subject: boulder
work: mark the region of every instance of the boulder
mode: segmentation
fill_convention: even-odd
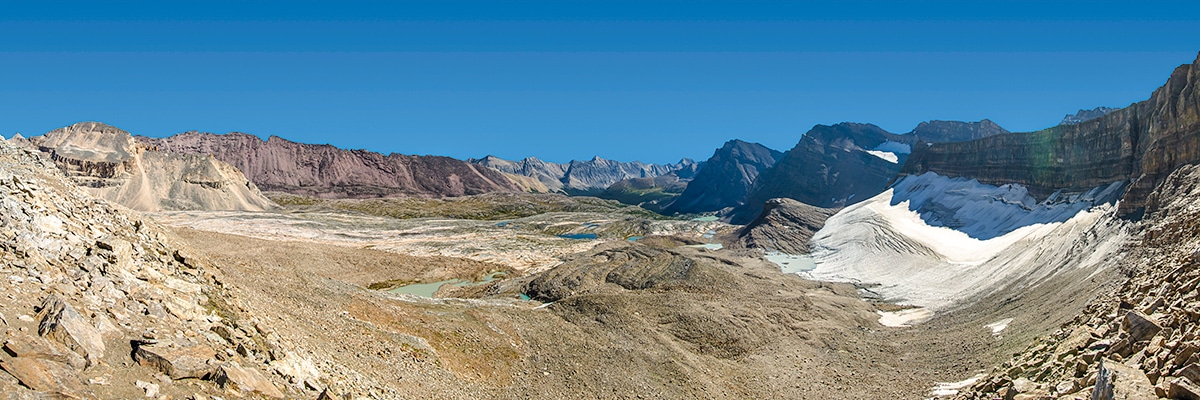
[[[1180,377],[1171,380],[1168,391],[1168,397],[1172,399],[1195,400],[1200,400],[1200,387],[1198,387],[1187,378]]]
[[[87,389],[82,381],[70,367],[64,364],[53,361],[34,358],[17,357],[0,362],[0,367],[19,380],[21,384],[36,391],[53,393],[68,398],[91,398],[95,396]]]
[[[1091,398],[1095,400],[1153,400],[1158,399],[1152,383],[1142,371],[1106,358],[1101,360],[1100,366]]]
[[[316,400],[341,400],[341,397],[334,395],[330,393],[328,387],[327,389],[322,390]]]
[[[1093,341],[1093,336],[1087,326],[1080,325],[1073,330],[1069,336],[1058,345],[1055,351],[1055,359],[1062,360],[1067,356],[1077,354],[1080,349],[1085,348]]]
[[[1154,319],[1136,311],[1129,311],[1126,315],[1121,324],[1121,328],[1130,334],[1130,342],[1134,343],[1150,339],[1163,329]]]
[[[1200,381],[1200,365],[1194,364],[1189,364],[1177,372],[1176,375],[1182,377],[1189,379],[1193,382]]]
[[[214,364],[210,363],[216,359],[216,352],[208,346],[174,342],[164,342],[135,345],[134,359],[142,365],[150,366],[168,375],[173,379],[195,378],[199,379],[207,376],[215,370]]]
[[[28,335],[19,335],[9,338],[4,344],[4,349],[10,356],[17,357],[36,358],[63,363],[71,366],[75,368],[82,368],[86,366],[86,360],[81,356],[69,350],[64,349],[57,344],[46,339],[40,337]]]
[[[21,386],[15,381],[10,382],[8,381],[0,380],[0,400],[43,400],[44,396],[40,393],[31,390],[25,387]]]
[[[38,334],[60,342],[86,358],[89,364],[94,364],[104,356],[105,346],[102,336],[98,330],[89,324],[89,322],[72,307],[56,295],[50,295],[43,301],[38,317]]]
[[[210,378],[226,389],[238,394],[258,394],[265,397],[276,398],[284,398],[283,393],[269,380],[260,374],[257,370],[242,368],[235,362],[231,361],[220,365]]]

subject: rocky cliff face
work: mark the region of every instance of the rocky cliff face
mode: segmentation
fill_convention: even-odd
[[[1139,215],[1149,192],[1179,166],[1200,162],[1200,57],[1195,63],[1179,66],[1165,84],[1154,92],[1149,99],[1098,118],[1071,125],[1062,125],[1036,132],[994,136],[974,141],[918,146],[902,171],[909,174],[932,171],[943,175],[969,177],[990,184],[1019,183],[1029,188],[1036,197],[1043,198],[1058,190],[1077,191],[1116,181],[1127,180],[1131,183],[1120,204],[1121,215]]]
[[[165,138],[138,138],[143,144],[175,154],[208,154],[243,171],[249,179],[264,190],[276,191],[327,198],[366,198],[402,195],[439,197],[471,195],[494,192],[519,192],[524,190],[498,172],[446,157],[437,156],[385,155],[364,150],[344,150],[333,146],[297,143],[273,136],[265,141],[255,136],[242,133],[217,134],[189,132]]]
[[[175,154],[159,152],[141,145],[127,132],[105,124],[96,122],[81,122],[28,140],[31,145],[46,153],[71,179],[93,195],[142,211],[179,210],[235,210],[258,211],[274,207],[242,173],[235,168],[210,156]]]
[[[789,198],[822,208],[841,207],[867,199],[883,191],[905,162],[913,148],[925,147],[924,143],[931,141],[956,141],[969,140],[990,135],[1005,136],[1006,131],[988,120],[972,123],[949,121],[934,121],[923,123],[907,134],[893,134],[874,125],[854,123],[843,123],[831,126],[818,125],[804,135],[798,144],[771,167],[761,173],[741,206],[734,210],[731,220],[736,223],[748,223],[761,212],[763,203],[772,198]]]
[[[662,165],[643,163],[639,161],[629,162],[622,162],[595,157],[585,161],[574,160],[569,163],[563,164],[543,161],[534,157],[529,157],[519,161],[509,161],[490,155],[480,159],[468,159],[470,163],[487,167],[511,174],[533,177],[554,191],[564,191],[570,193],[597,193],[622,180],[642,178],[652,178],[672,172],[681,171],[678,175],[681,179],[689,179],[696,169],[696,163],[689,159],[683,159],[679,163]]]
[[[758,143],[751,143],[738,140],[731,140],[715,151],[712,157],[706,161],[684,191],[668,208],[668,212],[691,213],[717,211],[725,208],[741,205],[751,187],[758,176],[782,157],[783,153],[768,148]]]
[[[35,150],[0,141],[0,265],[0,272],[5,278],[5,300],[0,303],[0,321],[7,331],[0,357],[0,397],[10,399],[74,398],[210,397],[231,394],[274,398],[315,396],[317,392],[282,388],[265,371],[268,361],[279,367],[287,363],[281,353],[271,356],[280,337],[239,308],[233,294],[222,284],[223,276],[207,262],[198,259],[155,223],[91,196],[72,184],[49,160]],[[129,143],[112,127],[96,126],[105,134],[96,136]],[[131,147],[92,152],[96,159],[121,160],[104,158]]]

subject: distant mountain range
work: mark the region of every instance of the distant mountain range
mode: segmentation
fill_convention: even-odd
[[[489,155],[480,159],[467,159],[468,163],[488,167],[505,173],[535,178],[552,191],[559,191],[571,194],[597,194],[623,179],[652,178],[680,170],[680,178],[689,179],[697,167],[697,163],[686,158],[677,163],[664,165],[643,163],[639,161],[623,162],[596,157],[585,161],[574,160],[568,163],[557,163],[544,161],[534,157],[529,157],[516,162]]]
[[[1080,110],[1075,114],[1067,114],[1060,123],[1060,125],[1073,125],[1104,116],[1111,112],[1119,110],[1118,108],[1104,107],[1099,107],[1089,110]]]
[[[1196,130],[1196,64],[1179,67],[1168,82],[1149,99],[1123,110],[1101,107],[1066,116],[1061,125],[1038,132],[1012,134],[988,119],[977,122],[928,121],[903,134],[893,134],[872,124],[848,123],[815,126],[785,153],[751,142],[729,140],[703,163],[687,159],[671,164],[614,161],[598,157],[566,163],[547,162],[531,156],[515,162],[491,156],[463,161],[447,157],[388,154],[293,142],[273,136],[265,140],[245,133],[218,134],[189,132],[163,138],[136,137],[103,123],[81,123],[27,139],[16,135],[10,141],[40,148],[74,179],[94,193],[137,209],[261,209],[273,206],[257,189],[329,198],[364,198],[398,196],[448,197],[498,192],[553,192],[609,198],[670,214],[717,213],[738,224],[752,221],[771,198],[787,198],[820,208],[839,208],[879,194],[898,176],[930,171],[949,176],[970,176],[986,183],[1021,183],[1040,199],[1057,190],[1082,190],[1119,179],[1131,182],[1122,212],[1133,212],[1147,201],[1136,193],[1147,192],[1183,159],[1191,159],[1200,143],[1184,133]],[[191,190],[196,187],[223,188],[228,193],[207,197],[216,193]],[[1053,158],[1054,162],[1042,166],[1039,161]]]

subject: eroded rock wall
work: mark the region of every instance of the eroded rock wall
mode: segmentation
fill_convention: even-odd
[[[901,173],[912,174],[930,171],[949,176],[974,178],[989,184],[1021,183],[1037,196],[1043,198],[1060,189],[1075,191],[1121,180],[1132,181],[1120,204],[1121,215],[1138,215],[1143,211],[1150,192],[1177,168],[1200,160],[1200,58],[1193,63],[1182,65],[1175,70],[1165,84],[1154,92],[1149,99],[1100,117],[1072,125],[1062,125],[1035,132],[994,136],[968,142],[936,144],[916,147]]]
[[[497,171],[447,157],[392,154],[386,155],[364,150],[347,150],[328,145],[318,145],[299,143],[272,136],[265,141],[255,136],[242,133],[217,134],[188,132],[165,138],[138,137],[139,141],[151,147],[172,153],[210,155],[243,171],[250,180],[264,190],[329,198],[370,198],[402,195],[436,197],[461,196],[497,192],[523,192],[522,188]]]

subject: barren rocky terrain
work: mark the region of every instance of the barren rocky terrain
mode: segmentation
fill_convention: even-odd
[[[0,322],[0,393],[6,399],[99,398],[207,399],[212,398],[727,398],[1200,399],[1200,169],[1195,151],[1198,62],[1180,67],[1148,101],[1086,121],[1033,133],[1010,134],[991,123],[925,123],[905,139],[864,123],[821,127],[761,176],[800,172],[780,169],[790,163],[837,173],[802,174],[812,195],[825,198],[840,179],[863,179],[829,202],[845,208],[819,208],[788,198],[753,203],[764,211],[744,227],[704,218],[673,218],[598,198],[521,193],[488,177],[500,173],[460,161],[346,152],[276,140],[265,153],[314,151],[336,160],[333,167],[291,176],[288,168],[259,171],[294,193],[261,194],[236,168],[200,155],[162,153],[111,126],[85,122],[32,139],[0,141]],[[350,178],[340,166],[388,160],[394,168],[426,165],[473,175],[484,190],[432,169],[406,176],[422,188],[353,183],[353,193],[337,193],[332,180],[299,190],[312,177]],[[919,146],[899,176],[900,161],[919,137],[969,142]],[[190,135],[189,147],[241,136]],[[404,192],[418,197],[343,198]],[[761,191],[771,187],[738,180],[734,186]],[[390,169],[372,163],[372,180]],[[1096,138],[1099,148],[1073,146]],[[1063,155],[1051,168],[1038,163]],[[459,197],[421,197],[446,191]]]

